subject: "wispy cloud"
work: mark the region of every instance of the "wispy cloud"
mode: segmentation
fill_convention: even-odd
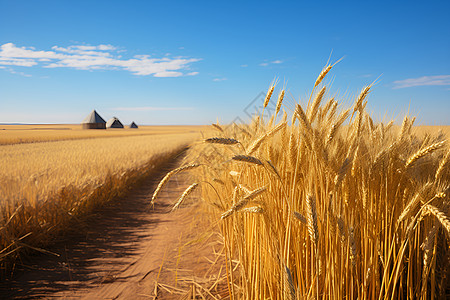
[[[115,107],[117,108],[112,108],[112,110],[119,111],[185,111],[192,110],[195,108],[191,107]]]
[[[99,45],[95,46],[85,45],[75,45],[67,47],[52,46],[52,51],[47,51],[37,50],[32,47],[18,47],[12,43],[8,43],[0,46],[0,65],[28,67],[39,66],[45,68],[71,68],[85,70],[112,69],[113,70],[126,70],[135,75],[161,77],[178,77],[186,75],[194,76],[199,72],[184,73],[189,69],[190,64],[201,60],[196,58],[174,57],[165,56],[161,58],[154,58],[147,55],[136,55],[131,58],[125,59],[121,56],[116,54],[124,52],[111,45]]]
[[[450,85],[450,75],[440,75],[436,76],[425,76],[417,78],[412,78],[403,80],[393,81],[394,85],[393,89],[397,89],[404,88],[420,86],[441,86]]]
[[[280,64],[284,62],[280,60],[273,60],[275,61],[271,61],[269,62],[267,61],[259,64],[259,65],[264,67],[268,66],[272,64]]]
[[[227,80],[227,78],[214,78],[213,80],[214,82],[218,82]]]
[[[8,66],[9,67],[4,66],[0,66],[0,69],[3,69],[12,74],[14,74],[26,77],[32,77],[32,75],[24,73],[25,72],[16,71],[12,68]]]

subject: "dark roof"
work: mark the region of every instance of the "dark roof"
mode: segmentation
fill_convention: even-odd
[[[106,121],[94,110],[81,122],[84,123],[106,123]]]

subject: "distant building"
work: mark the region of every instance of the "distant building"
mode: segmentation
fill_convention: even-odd
[[[132,122],[129,127],[130,128],[138,129],[137,128],[139,127],[134,123],[136,122]]]
[[[118,118],[114,117],[112,118],[106,123],[106,127],[109,128],[124,128],[123,124],[122,124]]]
[[[82,128],[85,129],[106,129],[106,123],[104,119],[94,110],[82,121]]]

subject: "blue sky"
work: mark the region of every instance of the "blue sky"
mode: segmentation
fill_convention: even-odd
[[[0,1],[0,123],[16,122],[31,123],[78,123],[94,108],[106,119],[117,115],[125,124],[134,121],[139,124],[208,124],[218,120],[222,123],[232,122],[235,118],[245,119],[248,107],[261,92],[265,92],[274,78],[278,78],[280,89],[285,84],[289,95],[305,103],[317,76],[330,57],[332,62],[344,57],[330,72],[330,94],[344,99],[344,103],[352,101],[362,88],[380,76],[369,98],[368,106],[375,119],[396,117],[399,122],[406,112],[417,116],[417,124],[450,125],[450,1],[332,1],[254,1],[110,1]],[[293,100],[287,98],[285,110],[293,109]]]

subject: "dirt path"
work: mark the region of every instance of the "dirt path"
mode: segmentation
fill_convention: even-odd
[[[183,295],[188,299],[193,298],[193,294],[200,293],[219,299],[227,295],[226,285],[218,280],[225,276],[220,240],[213,230],[213,225],[206,221],[199,207],[198,201],[190,201],[174,213],[170,213],[170,209],[178,197],[191,182],[187,175],[181,173],[169,181],[158,199],[154,209],[149,208],[151,196],[159,180],[169,171],[179,165],[181,159],[178,159],[150,178],[139,188],[131,192],[129,196],[115,204],[102,209],[88,222],[87,227],[69,235],[66,240],[58,243],[52,250],[61,256],[44,255],[34,258],[32,263],[25,262],[19,268],[18,274],[0,290],[0,298],[9,299],[53,299],[57,298],[70,299],[179,299]],[[192,287],[190,292],[186,293],[188,285]]]

